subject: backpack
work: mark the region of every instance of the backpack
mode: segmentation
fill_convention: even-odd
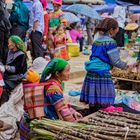
[[[29,11],[27,7],[26,7],[22,1],[18,1],[14,3],[11,11],[10,20],[13,26],[14,25],[18,25],[22,26],[26,29],[28,29],[29,23]]]
[[[1,0],[0,2],[0,18],[1,16],[0,23],[0,29],[1,31],[9,33],[10,29],[11,29],[11,25],[9,19],[9,14],[6,8],[5,3],[4,4]]]

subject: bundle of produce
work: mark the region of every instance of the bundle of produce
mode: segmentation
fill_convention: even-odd
[[[84,139],[89,140],[94,139],[94,135],[90,135],[90,133],[86,130],[93,129],[94,131],[94,126],[92,125],[88,125],[80,123],[74,123],[66,122],[59,120],[53,120],[45,119],[45,118],[41,120],[33,120],[31,123],[31,130],[33,134],[33,140],[39,139],[40,140],[58,140],[64,140],[62,139],[69,140],[79,140]],[[96,136],[95,139],[96,140]]]
[[[133,80],[140,80],[140,74],[139,74],[136,72],[131,72],[127,70],[123,70],[116,68],[114,68],[111,70],[112,76],[117,77],[128,79]]]
[[[57,121],[53,120],[44,119],[40,120],[33,120],[31,123],[31,131],[33,135],[33,136],[32,140],[122,140],[127,137],[127,140],[139,140],[140,138],[140,129],[139,123],[140,117],[136,118],[136,121],[134,118],[137,116],[128,116],[128,118],[124,118],[120,115],[120,119],[117,119],[115,117],[105,113],[101,111],[102,112],[98,112],[97,116],[95,116],[95,118],[90,117],[87,122],[85,121],[80,121],[83,123],[74,123],[66,122],[58,120]],[[124,123],[121,119],[122,118],[124,119]],[[112,117],[111,118],[110,120],[108,116]],[[127,125],[127,130],[126,128]]]
[[[96,131],[96,133],[100,134],[104,134],[104,135],[109,138],[103,140],[115,140],[115,137],[118,140],[140,140],[140,116],[138,115],[133,114],[125,112],[115,112],[111,113],[109,112],[105,112],[100,110],[95,114],[91,115],[84,120],[84,119],[81,121],[79,122],[84,123],[96,126],[95,128],[97,128]]]

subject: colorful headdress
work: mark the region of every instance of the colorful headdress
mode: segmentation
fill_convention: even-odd
[[[53,0],[53,4],[63,5],[62,4],[62,0]]]
[[[54,58],[56,59],[51,60],[47,65],[44,70],[41,77],[41,82],[45,81],[46,77],[47,77],[51,74],[54,74],[55,72],[63,70],[68,63],[68,62],[63,59],[59,58]]]
[[[8,39],[11,41],[15,44],[17,48],[25,52],[27,48],[26,48],[25,44],[19,36],[13,35]]]

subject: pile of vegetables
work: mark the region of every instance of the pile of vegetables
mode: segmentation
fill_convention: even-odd
[[[95,129],[94,125],[88,125],[80,123],[76,123],[66,122],[59,120],[53,120],[45,119],[45,118],[41,120],[33,120],[31,123],[31,130],[33,134],[33,140],[80,140],[84,139],[89,140],[94,139],[96,140],[96,136],[95,138],[93,133],[92,135],[88,130],[93,129],[93,130]]]
[[[114,77],[118,77],[132,80],[140,80],[140,74],[136,72],[131,72],[127,70],[121,70],[117,68],[113,68],[111,71],[111,72]]]
[[[111,112],[106,112],[99,110],[92,118],[92,115],[87,118],[85,122],[85,120],[81,121],[81,123],[84,123],[96,126],[96,131],[97,135],[101,135],[104,137],[101,139],[106,140],[140,140],[140,115],[133,114],[125,112],[117,112],[109,113]]]
[[[66,122],[59,120],[53,120],[45,119],[45,118],[41,120],[33,120],[31,123],[31,132],[33,136],[32,140],[140,140],[140,116],[128,113],[120,113],[115,112],[113,113],[109,113],[102,111],[98,111],[95,115],[91,115],[84,120],[85,119],[82,120],[78,123],[74,123]]]

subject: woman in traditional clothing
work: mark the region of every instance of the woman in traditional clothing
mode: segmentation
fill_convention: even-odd
[[[18,84],[20,84],[24,76],[22,76],[26,73],[27,69],[26,54],[26,52],[25,54],[26,49],[25,45],[21,38],[15,35],[13,35],[9,38],[8,43],[8,47],[9,49],[7,57],[6,64],[3,64],[3,68],[5,69],[3,80],[4,79],[5,86],[4,88],[5,90],[3,94],[2,95],[1,99],[1,103],[8,101],[10,93]]]
[[[42,74],[41,78],[41,82],[45,82],[44,97],[45,102],[44,105],[44,111],[46,115],[45,117],[51,119],[59,119],[72,122],[76,121],[82,117],[81,114],[74,110],[70,105],[65,102],[64,95],[64,83],[61,81],[65,81],[69,80],[70,68],[70,66],[67,61],[64,60],[60,58],[54,58],[56,59],[52,59],[47,65]],[[20,127],[20,134],[21,140],[31,139],[27,137],[29,136],[30,131],[30,119],[27,113],[25,113],[23,119],[21,120]]]
[[[120,60],[119,54],[115,40],[112,38],[118,31],[118,25],[117,21],[112,18],[106,18],[97,26],[96,30],[102,32],[98,38],[95,41],[92,46],[92,53],[90,57],[90,61],[86,62],[85,63],[85,68],[87,72],[87,74],[84,81],[80,97],[80,101],[87,103],[88,103],[90,108],[91,112],[97,111],[99,109],[103,107],[107,107],[113,104],[114,104],[115,96],[115,91],[114,86],[110,72],[111,68],[114,66],[123,69],[127,69],[127,64],[124,62]]]
[[[66,25],[67,22],[65,18],[64,17],[63,11],[61,10],[62,0],[53,0],[53,8],[54,10],[49,13],[49,29],[48,44],[48,48],[51,54],[53,55],[54,53],[54,48],[53,35],[55,32],[58,25],[62,24]]]
[[[52,119],[61,119],[67,121],[72,121],[70,122],[76,121],[80,118],[82,117],[81,114],[74,110],[70,105],[65,102],[64,95],[63,90],[64,92],[64,85],[63,81],[65,81],[69,80],[70,68],[70,66],[67,61],[64,60],[60,58],[56,58],[49,62],[49,63],[44,70],[41,79],[42,82],[46,81],[47,86],[45,86],[45,104],[47,104],[47,106],[45,106],[44,110],[47,118]],[[46,79],[49,75],[50,77],[47,81]]]
[[[53,4],[54,10],[49,13],[50,18],[49,16],[50,20],[49,18],[49,29],[54,29],[55,30],[57,26],[61,24],[65,24],[66,26],[66,19],[64,18],[64,14],[62,10],[61,9],[62,4],[62,0],[53,0]]]

